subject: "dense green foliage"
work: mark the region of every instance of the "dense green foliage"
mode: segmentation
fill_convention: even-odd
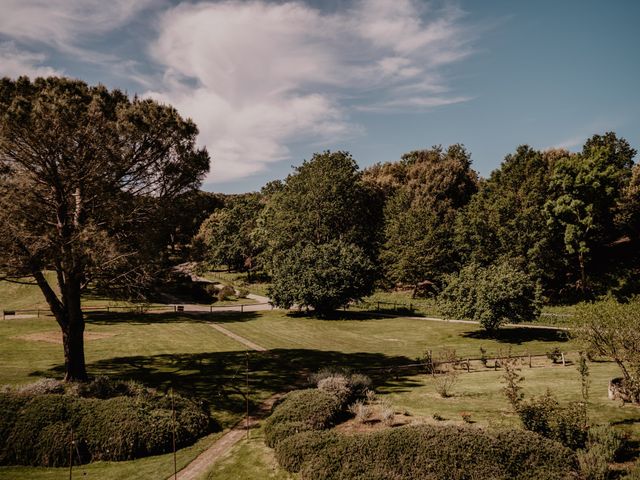
[[[371,261],[375,253],[375,240],[377,220],[375,195],[362,181],[356,163],[349,154],[342,152],[324,152],[305,162],[280,185],[274,188],[260,221],[259,235],[265,245],[264,262],[273,278],[271,293],[275,305],[288,308],[294,304],[304,307],[312,307],[320,313],[326,313],[349,301],[358,299],[372,291],[375,278]]]
[[[276,407],[271,415],[264,423],[265,443],[272,447],[291,434],[308,430],[318,430],[325,429],[332,425],[344,406],[341,400],[335,395],[316,389],[307,389],[292,392]]]
[[[68,465],[70,453],[74,458],[74,463],[84,463],[101,460],[127,460],[172,451],[174,424],[172,410],[172,401],[169,397],[157,395],[118,396],[106,399],[88,398],[69,395],[49,394],[35,396],[5,393],[0,395],[0,403],[3,413],[0,422],[0,465],[21,465],[59,466]],[[175,434],[177,448],[189,445],[210,431],[214,425],[204,408],[185,398],[176,395],[173,401],[175,412]],[[70,452],[73,434],[74,452]]]
[[[440,296],[440,307],[444,314],[452,318],[476,320],[487,330],[493,331],[505,322],[518,323],[524,321],[530,321],[538,317],[540,311],[535,286],[527,274],[505,262],[499,264],[483,267],[475,263],[471,263],[461,269],[459,273],[450,275],[447,281],[447,285]]]
[[[256,220],[254,211],[248,223],[237,222],[229,229],[220,223],[226,212],[213,217],[207,228],[215,224],[221,237],[209,244],[210,254],[241,270],[243,261],[215,253],[230,244],[256,247],[266,272],[273,276],[278,306],[297,305],[327,311],[355,299],[370,289],[374,281],[381,287],[413,288],[413,296],[438,293],[465,267],[472,264],[494,271],[492,265],[510,264],[534,283],[537,300],[553,303],[573,302],[608,294],[624,299],[640,291],[640,166],[633,163],[636,152],[627,141],[611,132],[590,137],[579,154],[560,149],[540,151],[522,144],[486,179],[480,179],[472,167],[470,155],[461,144],[409,152],[396,162],[378,163],[360,172],[353,158],[346,152],[324,152],[303,163],[283,181],[269,182],[259,195],[264,207]],[[336,282],[337,274],[301,276],[304,269],[326,269],[327,252],[318,247],[327,244],[353,258],[338,255],[332,266],[343,273],[344,283]],[[364,257],[379,268],[375,272],[360,268]],[[517,309],[509,313],[513,322],[526,315]],[[347,278],[345,267],[356,271],[353,279]],[[346,285],[353,284],[356,291],[346,294]],[[315,290],[319,292],[312,305],[310,298]],[[494,308],[503,299],[487,302]],[[364,278],[367,288],[358,288]],[[489,325],[503,320],[490,319]]]
[[[247,194],[230,199],[226,206],[217,210],[203,222],[194,240],[195,252],[203,259],[214,266],[223,265],[240,272],[251,271],[257,266],[257,257],[261,251],[254,237],[258,217],[264,205],[258,194]]]
[[[419,425],[388,429],[369,434],[342,435],[330,432],[306,432],[281,441],[276,447],[276,455],[280,465],[290,471],[300,471],[303,479],[358,479],[363,478],[380,480],[394,478],[458,480],[483,478],[490,479],[518,479],[555,480],[571,478],[577,465],[575,454],[558,444],[533,433],[519,430],[507,430],[491,431],[468,427]]]
[[[386,280],[395,284],[415,285],[424,280],[440,280],[443,274],[456,270],[458,257],[453,246],[454,232],[453,228],[456,211],[467,203],[476,190],[477,176],[471,168],[470,156],[461,145],[452,145],[444,152],[440,146],[429,150],[414,151],[404,155],[399,163],[377,164],[366,171],[365,180],[382,191],[386,199],[384,212],[383,243],[380,254]]]
[[[333,240],[327,243],[318,245],[314,244],[303,245],[299,244],[274,257],[272,270],[273,282],[269,290],[270,296],[274,304],[280,307],[289,308],[295,305],[312,307],[318,314],[326,314],[352,301],[363,297],[373,292],[374,267],[364,250],[356,245],[337,240]]]

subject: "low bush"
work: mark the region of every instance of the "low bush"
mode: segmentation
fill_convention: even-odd
[[[590,428],[588,434],[588,448],[592,449],[596,447],[600,448],[605,456],[607,462],[614,462],[621,451],[622,451],[625,445],[625,437],[619,432],[609,425],[598,425]]]
[[[275,423],[265,428],[265,432],[269,432],[265,436],[265,443],[268,447],[273,448],[284,439],[291,437],[297,434],[311,430],[308,424],[304,422],[297,421],[291,422]]]
[[[225,285],[218,291],[217,296],[218,300],[220,301],[224,301],[231,297],[235,295],[235,290],[233,287]]]
[[[585,405],[579,401],[561,405],[551,394],[547,394],[527,401],[522,401],[518,406],[518,414],[525,429],[529,430],[551,439],[555,440],[572,449],[580,449],[586,446],[588,432],[588,425]]]
[[[460,480],[473,479],[556,480],[572,478],[577,468],[577,460],[575,454],[557,443],[530,432],[519,430],[508,430],[492,432],[470,427],[420,425],[388,429],[369,434],[343,435],[332,432],[306,432],[283,440],[276,447],[276,458],[281,466],[291,472],[301,472],[302,479],[391,479]]]
[[[88,398],[72,395],[49,394],[37,396],[14,394],[0,394],[0,405],[4,413],[0,420],[0,464],[18,465],[63,466],[68,464],[72,430],[75,443],[74,464],[100,460],[127,460],[171,451],[174,425],[172,419],[171,400],[162,395],[116,396],[108,399]],[[215,427],[206,408],[180,396],[175,396],[176,444],[178,448],[191,444]],[[99,384],[106,389],[105,382]],[[99,390],[100,395],[107,390]]]
[[[343,405],[341,400],[334,395],[317,389],[306,389],[292,392],[276,407],[270,417],[264,423],[265,442],[269,445],[275,445],[277,436],[281,435],[277,426],[281,424],[296,422],[303,424],[307,430],[315,430],[324,429],[331,426],[341,411]]]
[[[584,480],[607,480],[609,473],[609,466],[608,455],[604,447],[597,445],[588,450],[578,452],[578,457],[581,473]]]

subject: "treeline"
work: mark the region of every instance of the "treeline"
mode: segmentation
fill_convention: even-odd
[[[323,152],[306,161],[284,180],[268,183],[260,192],[231,197],[203,223],[193,242],[194,253],[211,263],[249,272],[263,271],[272,277],[274,301],[283,306],[306,305],[329,310],[371,292],[374,286],[412,288],[418,294],[438,292],[460,271],[487,271],[496,266],[508,266],[508,276],[524,275],[546,303],[570,302],[608,294],[626,298],[640,290],[640,166],[633,163],[636,152],[626,140],[610,133],[589,138],[579,153],[557,150],[538,151],[526,145],[519,147],[485,180],[472,169],[470,154],[459,144],[406,153],[398,162],[380,163],[361,171],[347,152]]]

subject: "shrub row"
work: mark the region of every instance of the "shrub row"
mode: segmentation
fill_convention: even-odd
[[[174,425],[172,418],[171,399],[162,395],[148,396],[118,396],[108,399],[86,398],[69,395],[47,394],[36,396],[11,393],[0,394],[0,410],[4,413],[0,418],[0,464],[11,465],[68,466],[72,435],[75,442],[74,463],[83,463],[100,460],[127,460],[171,451]],[[175,396],[175,426],[176,444],[178,448],[189,445],[215,427],[206,408],[180,396]]]
[[[350,479],[395,479],[456,480],[479,479],[508,480],[557,480],[574,477],[578,461],[572,451],[555,442],[530,432],[519,430],[508,430],[492,432],[470,427],[419,425],[384,430],[369,434],[344,435],[328,431],[309,431],[282,440],[275,447],[277,460],[282,467],[291,472],[300,472],[303,479],[345,480]]]
[[[311,430],[319,430],[327,428],[332,425],[344,407],[342,399],[335,395],[318,389],[308,389],[290,392],[281,403],[277,405],[270,417],[265,421],[263,430],[265,435],[265,443],[270,447],[274,447],[277,443],[293,434]]]

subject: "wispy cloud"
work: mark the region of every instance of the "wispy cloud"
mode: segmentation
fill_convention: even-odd
[[[471,34],[463,24],[464,12],[450,6],[438,9],[418,0],[358,0],[338,12],[325,13],[302,2],[270,3],[262,1],[183,4],[164,12],[158,27],[158,37],[151,47],[152,57],[166,69],[162,84],[148,92],[149,96],[174,104],[183,113],[194,118],[201,131],[201,141],[208,146],[214,161],[209,181],[222,182],[265,170],[270,163],[289,158],[288,143],[292,141],[342,138],[360,130],[348,119],[351,109],[374,111],[421,110],[467,101],[469,97],[451,94],[442,67],[466,58],[471,53],[469,42]]]
[[[112,55],[83,47],[83,40],[110,32],[126,24],[146,9],[155,4],[153,0],[35,0],[2,0],[2,15],[0,15],[0,34],[10,38],[16,42],[27,45],[45,45],[60,51],[74,55],[85,61],[100,62],[118,60]],[[164,1],[155,1],[156,6]]]
[[[353,112],[376,112],[419,111],[467,101],[471,98],[452,90],[444,68],[469,56],[473,32],[464,22],[466,14],[450,3],[437,4],[420,0],[344,0],[339,9],[326,12],[301,0],[281,1],[253,0],[203,1],[137,0],[1,0],[0,31],[0,76],[61,74],[46,63],[55,54],[90,66],[91,71],[136,83],[151,97],[175,105],[183,115],[193,118],[200,128],[200,143],[207,146],[214,160],[209,182],[224,182],[260,172],[274,162],[290,158],[289,144],[304,142],[324,148],[327,142],[361,135],[364,129],[350,118]],[[143,29],[119,51],[117,35],[131,24]]]
[[[44,65],[46,58],[44,54],[32,52],[17,48],[13,42],[0,42],[0,76],[17,77],[23,75],[27,75],[33,77],[42,76],[59,75],[63,72]]]

